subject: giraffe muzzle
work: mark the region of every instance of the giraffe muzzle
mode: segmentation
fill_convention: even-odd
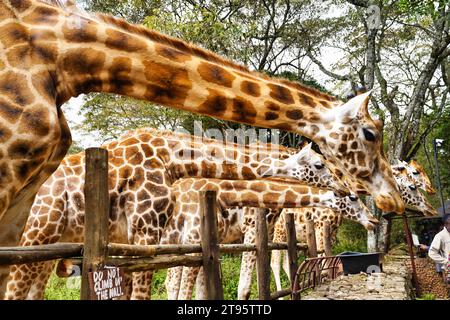
[[[400,195],[401,194],[396,193],[398,194],[390,194],[388,195],[382,194],[375,197],[375,202],[377,207],[386,212],[394,212],[398,214],[403,214],[405,210],[405,205],[403,200]]]

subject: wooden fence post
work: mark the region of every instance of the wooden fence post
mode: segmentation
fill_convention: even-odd
[[[324,250],[325,256],[332,256],[331,234],[331,226],[329,221],[324,221],[323,235],[324,239]]]
[[[329,221],[324,221],[323,235],[324,247],[324,253],[326,257],[332,256],[331,234],[331,225]],[[328,271],[328,275],[329,279],[333,279],[333,269],[329,269]]]
[[[85,234],[83,256],[81,293],[81,300],[87,300],[91,299],[91,295],[88,276],[89,272],[100,270],[104,266],[107,256],[108,234],[109,208],[108,167],[108,154],[107,150],[99,148],[88,148],[85,153],[86,157],[85,162],[85,186],[84,190],[85,200]]]
[[[262,208],[258,208],[256,211],[256,243],[257,265],[257,275],[259,296],[259,300],[270,300],[270,264],[269,260],[268,239],[268,233],[266,219],[266,209]]]
[[[309,258],[313,258],[318,256],[317,249],[317,244],[316,240],[315,229],[314,220],[307,220],[306,223],[307,242],[308,248],[308,256]]]
[[[209,300],[224,300],[223,291],[219,257],[220,259],[217,231],[217,213],[216,208],[217,196],[215,191],[200,191],[201,232],[202,253],[203,261],[203,271],[205,277],[206,293],[206,298]]]
[[[286,230],[288,250],[287,250],[289,266],[289,270],[291,285],[292,294],[291,297],[292,300],[299,300],[299,295],[294,293],[294,285],[295,277],[298,267],[297,262],[298,258],[297,249],[297,240],[295,227],[294,216],[291,212],[285,215]]]

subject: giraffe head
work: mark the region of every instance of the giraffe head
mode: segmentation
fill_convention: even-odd
[[[281,165],[270,169],[274,176],[288,177],[292,177],[305,183],[311,186],[322,188],[332,189],[341,196],[349,194],[349,189],[343,185],[340,181],[330,170],[325,159],[311,148],[313,144],[309,143],[298,152],[283,161]]]
[[[436,191],[433,186],[430,180],[423,167],[418,163],[414,160],[411,160],[409,164],[408,165],[405,161],[404,163],[409,175],[414,181],[419,188],[427,192],[427,193],[432,195],[436,193]]]
[[[374,230],[375,226],[379,221],[372,215],[370,211],[360,199],[356,195],[352,194],[344,197],[337,197],[336,204],[340,209],[340,214],[345,218],[351,220],[356,221],[362,225],[368,230]]]
[[[377,206],[384,211],[394,211],[400,213],[404,212],[404,205],[390,167],[382,152],[382,139],[381,135],[382,123],[371,118],[368,111],[370,91],[357,96],[340,106],[327,110],[322,117],[322,124],[318,124],[315,134],[318,139],[318,144],[322,152],[329,161],[336,165],[345,177],[351,181],[353,186],[359,185],[361,189],[355,190],[359,192],[366,191],[372,195]]]
[[[396,181],[398,185],[403,199],[406,205],[414,208],[420,211],[426,216],[436,216],[437,212],[420,191],[414,181],[410,176],[406,167],[397,165],[392,167]]]

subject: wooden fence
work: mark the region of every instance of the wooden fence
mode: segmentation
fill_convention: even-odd
[[[269,250],[287,250],[291,280],[295,277],[297,269],[298,251],[302,251],[307,257],[314,258],[320,253],[330,254],[331,248],[329,241],[325,241],[325,252],[318,252],[317,247],[313,220],[307,221],[307,243],[297,243],[293,214],[286,215],[287,243],[269,243],[265,212],[263,208],[256,211],[256,244],[219,244],[217,237],[216,195],[212,190],[201,193],[201,244],[170,245],[136,245],[109,243],[108,238],[109,199],[108,184],[108,155],[106,149],[90,148],[86,151],[85,214],[85,237],[84,244],[74,243],[62,243],[25,247],[0,247],[0,265],[8,265],[30,263],[64,258],[63,265],[78,265],[82,270],[81,299],[88,300],[92,297],[88,279],[88,272],[101,270],[106,266],[115,266],[130,272],[163,269],[178,266],[203,266],[206,277],[206,298],[211,299],[223,299],[223,292],[219,258],[220,254],[256,251],[259,300],[275,299],[292,294],[292,287],[270,294],[270,275]],[[325,226],[325,239],[330,239],[329,226]],[[191,253],[202,253],[202,256],[190,256]],[[60,271],[59,277],[66,274]]]

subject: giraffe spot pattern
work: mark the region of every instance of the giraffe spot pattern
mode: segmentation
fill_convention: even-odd
[[[206,62],[201,62],[197,69],[199,74],[205,81],[226,87],[231,87],[233,82],[236,77],[233,74],[226,70],[224,68],[214,64]]]
[[[134,52],[143,51],[147,50],[147,45],[145,41],[139,39],[137,36],[125,33],[125,32],[112,29],[108,29],[106,32],[107,38],[105,44],[108,48],[122,51],[127,52]]]
[[[270,89],[270,96],[274,99],[282,103],[287,104],[292,104],[294,103],[294,99],[290,90],[287,88],[283,86],[275,84],[267,84]]]
[[[93,42],[97,41],[97,25],[95,25],[93,21],[90,21],[82,17],[76,16],[77,22],[72,20],[76,18],[70,18],[66,20],[66,22],[62,28],[63,35],[68,42],[82,43],[86,43]],[[76,28],[73,26],[81,26]]]
[[[164,45],[159,44],[155,44],[155,50],[157,54],[162,56],[170,60],[181,63],[191,60],[191,56],[186,53],[171,47]]]
[[[59,20],[59,11],[56,9],[47,6],[43,6],[41,7],[37,7],[29,14],[25,17],[23,19],[24,22],[29,24],[38,25],[44,25],[53,26],[57,24]]]
[[[250,95],[254,97],[259,97],[261,93],[260,94],[260,89],[258,84],[254,82],[245,80],[241,82],[241,91],[246,94]]]
[[[167,65],[148,60],[144,60],[144,74],[149,83],[145,95],[144,93],[144,98],[161,104],[170,105],[182,105],[187,97],[188,91],[192,88],[192,84],[189,78],[187,71],[181,68],[174,68],[169,65]]]
[[[252,123],[256,120],[255,119],[257,113],[255,108],[251,102],[247,100],[240,97],[237,97],[233,99],[233,108],[232,110],[233,114],[232,118],[233,120],[239,122]]]
[[[209,93],[206,100],[199,106],[199,110],[200,112],[218,116],[222,115],[226,110],[227,108],[227,99],[217,91],[212,89],[208,89],[208,93]]]

